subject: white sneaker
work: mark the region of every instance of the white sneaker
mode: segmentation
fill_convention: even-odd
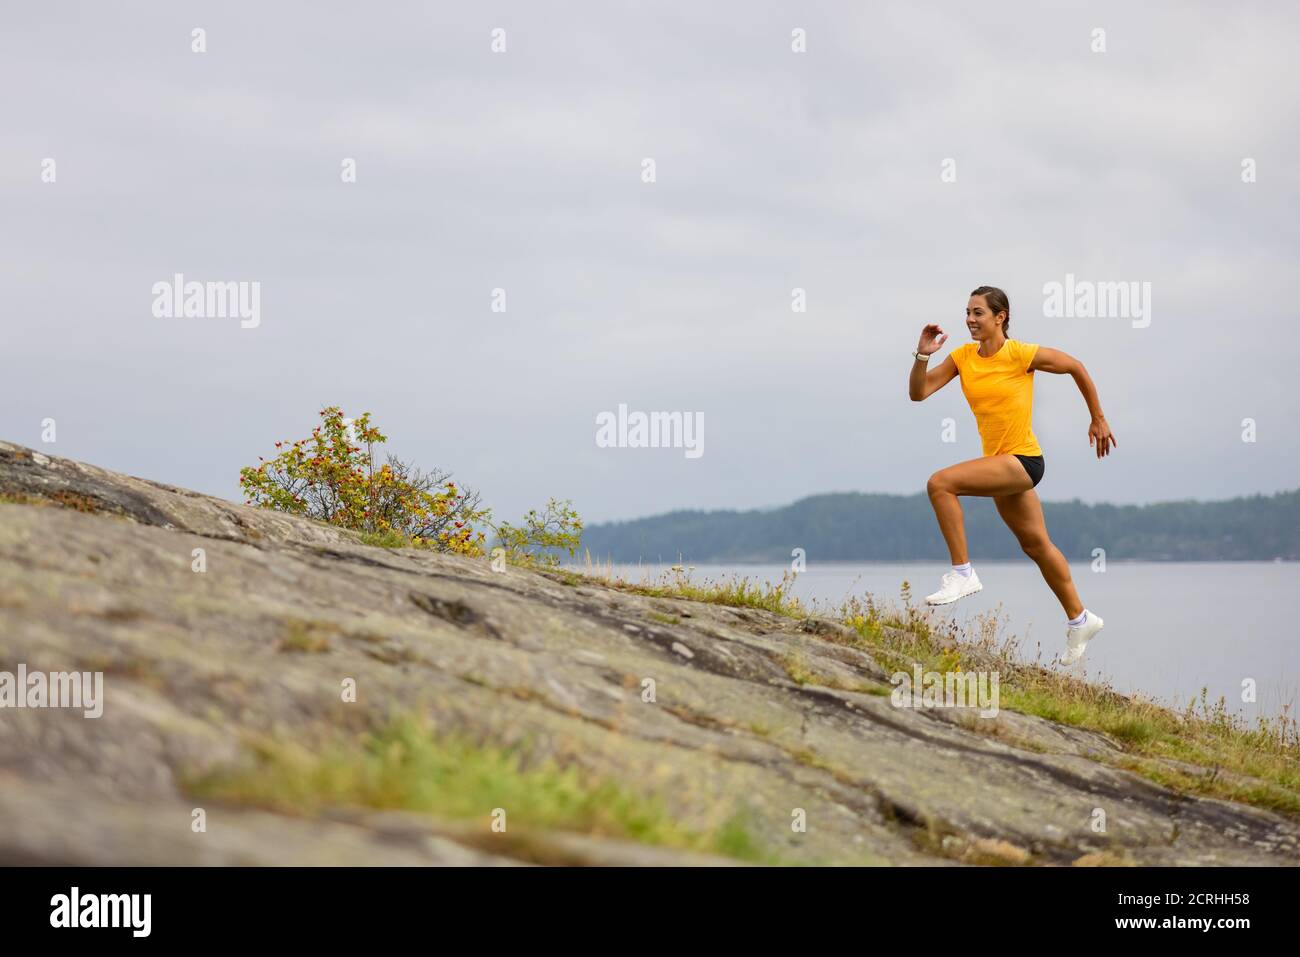
[[[949,571],[942,576],[940,590],[925,597],[926,602],[931,605],[939,605],[951,603],[982,590],[982,585],[973,568],[969,576],[963,576],[955,571]]]
[[[1085,620],[1081,625],[1069,627],[1067,631],[1067,648],[1060,656],[1059,663],[1063,665],[1070,665],[1080,660],[1084,655],[1088,642],[1098,634],[1104,626],[1103,619],[1090,611],[1085,610]]]

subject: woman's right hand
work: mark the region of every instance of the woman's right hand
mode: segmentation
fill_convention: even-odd
[[[927,324],[922,331],[917,350],[921,355],[933,355],[941,348],[948,337],[937,324]]]

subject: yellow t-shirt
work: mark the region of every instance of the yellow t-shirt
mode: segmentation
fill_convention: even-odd
[[[952,351],[951,356],[959,372],[962,390],[975,416],[985,456],[1001,454],[1041,455],[1042,451],[1031,429],[1033,382],[1033,374],[1028,368],[1039,347],[1008,338],[996,354],[988,358],[978,355],[979,342],[967,343]]]

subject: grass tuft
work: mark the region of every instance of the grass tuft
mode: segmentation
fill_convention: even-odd
[[[1124,757],[1110,762],[1184,793],[1232,800],[1300,815],[1300,729],[1289,705],[1275,718],[1261,718],[1253,724],[1228,710],[1224,699],[1211,703],[1205,690],[1181,711],[1158,702],[1119,693],[1108,683],[1089,682],[1036,661],[1026,662],[1014,637],[998,640],[999,620],[996,612],[978,618],[972,632],[934,626],[928,613],[911,604],[910,590],[904,582],[901,607],[882,608],[871,598],[850,598],[839,608],[839,617],[858,634],[863,649],[890,660],[912,659],[929,671],[996,671],[999,675],[1001,708],[1108,735],[1124,750]],[[1190,764],[1201,770],[1191,773],[1176,763]]]
[[[986,671],[999,673],[1001,708],[1104,734],[1124,750],[1119,759],[1099,758],[1182,792],[1237,801],[1300,816],[1300,730],[1292,706],[1284,706],[1280,715],[1253,722],[1229,711],[1225,701],[1210,702],[1205,691],[1181,710],[1155,701],[1119,693],[1107,682],[1090,682],[1042,663],[1041,656],[1028,662],[1014,636],[999,638],[1004,623],[997,611],[978,617],[971,628],[936,624],[930,611],[913,604],[910,583],[902,582],[899,606],[879,604],[870,596],[848,598],[836,609],[809,608],[790,594],[795,575],[787,571],[779,583],[752,582],[739,578],[720,582],[691,580],[689,569],[679,565],[655,580],[632,583],[618,577],[612,564],[594,565],[588,554],[586,575],[569,569],[556,572],[566,584],[596,583],[631,593],[764,610],[799,620],[816,613],[839,619],[854,632],[851,638],[822,633],[821,639],[849,645],[872,655],[888,667],[920,665],[927,671]],[[822,683],[796,655],[780,661],[790,678],[800,684]],[[865,684],[853,690],[887,694],[887,689]],[[1194,766],[1195,772],[1178,767],[1179,763]]]
[[[684,599],[732,607],[757,609],[796,619],[806,618],[811,613],[791,592],[797,576],[792,572],[785,572],[779,583],[754,581],[738,576],[716,581],[710,579],[696,580],[692,578],[692,569],[678,564],[654,578],[648,577],[636,584],[618,576],[612,564],[596,565],[587,552],[584,573],[564,568],[550,573],[566,584],[596,583],[615,590],[652,597]]]
[[[187,790],[195,796],[309,816],[339,805],[423,812],[450,819],[480,820],[488,836],[495,809],[505,809],[508,833],[521,834],[559,830],[722,855],[749,861],[770,860],[752,835],[743,812],[722,815],[715,827],[693,831],[674,820],[658,798],[648,797],[555,760],[532,758],[525,747],[500,747],[452,734],[439,734],[415,719],[396,719],[377,731],[334,742],[316,753],[292,743],[260,742],[251,767],[225,769],[186,781]]]

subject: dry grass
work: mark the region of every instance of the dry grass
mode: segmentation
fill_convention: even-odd
[[[1229,711],[1225,700],[1210,701],[1205,691],[1182,708],[1120,693],[1107,682],[1087,681],[1042,662],[1041,653],[1030,662],[1014,636],[1007,636],[997,611],[980,617],[970,629],[935,625],[929,611],[914,605],[908,583],[904,582],[898,604],[881,605],[871,597],[853,597],[830,609],[806,606],[790,593],[795,576],[787,571],[778,584],[740,579],[694,581],[689,568],[679,565],[657,577],[633,583],[620,578],[611,564],[594,566],[588,555],[584,574],[565,569],[557,573],[569,584],[593,583],[631,593],[759,609],[799,620],[814,614],[838,619],[853,629],[854,639],[822,634],[822,640],[839,641],[867,652],[889,667],[918,664],[940,673],[979,671],[999,673],[1001,708],[1108,735],[1122,750],[1122,757],[1110,762],[1180,792],[1237,801],[1300,816],[1300,730],[1291,704],[1283,707],[1279,716],[1251,721]],[[781,662],[792,679],[802,684],[818,681],[803,661],[793,658]]]
[[[862,649],[920,662],[926,670],[998,672],[1001,708],[1108,735],[1123,749],[1124,757],[1113,763],[1181,792],[1238,801],[1292,814],[1300,814],[1300,732],[1291,706],[1284,706],[1279,716],[1250,721],[1228,710],[1226,700],[1210,701],[1205,690],[1182,709],[1148,699],[1121,694],[1107,682],[1086,681],[1036,660],[1027,661],[1014,635],[1000,638],[1001,624],[996,613],[980,617],[971,631],[933,627],[929,614],[913,605],[905,582],[901,605],[881,609],[871,598],[846,600],[839,615],[860,636]]]

